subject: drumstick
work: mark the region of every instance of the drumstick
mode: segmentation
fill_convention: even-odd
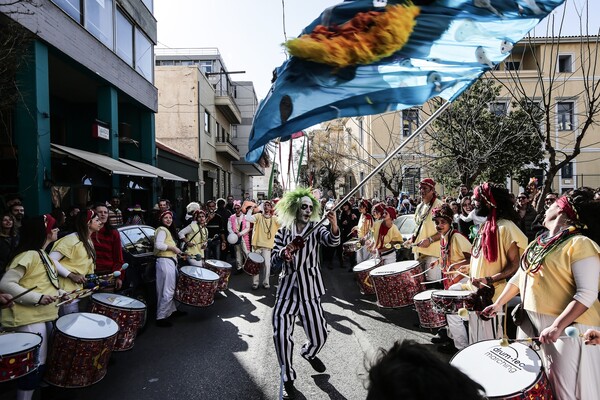
[[[568,326],[565,330],[566,335],[560,336],[556,339],[580,338],[585,336],[581,333],[580,333],[578,329],[572,326]],[[532,343],[534,340],[539,341],[540,337],[539,337],[516,338],[514,339],[506,338],[501,339],[500,344],[504,347],[508,346],[509,342],[527,342]]]
[[[56,303],[56,307],[60,307],[62,305],[73,301],[80,298],[85,297],[101,287],[99,285],[89,289],[79,289],[77,290],[82,290],[81,293],[77,294],[76,296],[63,301],[57,304]],[[69,294],[68,292],[67,295]]]
[[[421,282],[422,285],[430,284],[435,283],[441,282],[448,279],[447,277],[443,278],[438,280],[428,281]]]
[[[461,275],[462,276],[467,278],[470,279],[470,276],[467,275],[457,270],[456,271],[452,271],[450,272],[454,272]],[[487,286],[489,285],[482,283],[484,282],[478,282],[482,285],[488,288],[489,290],[490,286]]]
[[[31,288],[26,290],[27,291],[22,292],[19,294],[13,297],[10,301],[12,302],[21,297],[37,288],[37,286],[35,286]]]
[[[413,278],[424,274],[433,268],[431,267],[429,267],[429,268],[423,271],[422,272],[411,276]]]

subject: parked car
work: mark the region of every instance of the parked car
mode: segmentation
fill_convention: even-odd
[[[121,239],[124,261],[130,265],[125,274],[125,280],[123,286],[123,292],[130,296],[144,301],[149,307],[153,307],[156,303],[155,282],[155,257],[153,253],[154,245],[155,228],[145,225],[130,225],[118,228]]]
[[[416,227],[415,219],[414,218],[414,214],[400,215],[394,222],[403,237],[403,241],[407,241],[411,238]],[[413,259],[413,254],[411,248],[403,248],[396,251],[396,257],[397,261],[409,260]]]

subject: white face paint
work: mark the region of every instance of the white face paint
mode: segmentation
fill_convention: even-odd
[[[307,196],[306,196],[301,199],[301,205],[297,213],[296,217],[298,222],[301,222],[307,224],[309,221],[313,211],[313,203],[309,197]]]

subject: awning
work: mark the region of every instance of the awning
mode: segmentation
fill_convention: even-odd
[[[147,177],[156,178],[157,175],[148,171],[136,168],[135,167],[110,157],[90,152],[61,145],[51,144],[51,150],[57,153],[66,155],[75,158],[77,160],[105,171],[109,174]]]
[[[223,169],[223,167],[218,163],[213,160],[209,159],[201,159],[202,163],[205,164],[209,164],[214,166],[220,169]]]
[[[265,172],[264,168],[257,163],[251,163],[244,161],[233,161],[232,163],[233,167],[240,171],[246,175],[251,176],[264,176]]]
[[[123,162],[139,169],[155,175],[168,180],[187,182],[188,180],[161,169],[154,166],[136,161],[120,158]]]

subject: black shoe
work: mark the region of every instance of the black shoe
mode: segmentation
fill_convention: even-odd
[[[186,316],[188,313],[184,311],[177,310],[173,312],[170,317],[175,318]]]
[[[311,359],[307,358],[303,356],[310,364],[315,371],[319,373],[322,373],[326,371],[326,367],[322,361],[317,357],[316,356]]]
[[[433,336],[430,340],[432,343],[437,344],[443,344],[448,343],[453,341],[447,336],[447,333],[445,329],[440,329],[435,336]]]
[[[284,399],[294,399],[296,396],[297,391],[295,389],[293,381],[285,381],[284,384],[283,396],[281,397]]]
[[[243,273],[244,272],[242,268],[237,268],[235,272],[235,275],[238,275]]]
[[[155,324],[156,324],[157,327],[171,327],[173,324],[171,322],[166,319],[157,319]]]
[[[437,348],[438,351],[445,354],[452,355],[456,354],[459,350],[455,347],[453,343],[449,343],[442,345]]]

